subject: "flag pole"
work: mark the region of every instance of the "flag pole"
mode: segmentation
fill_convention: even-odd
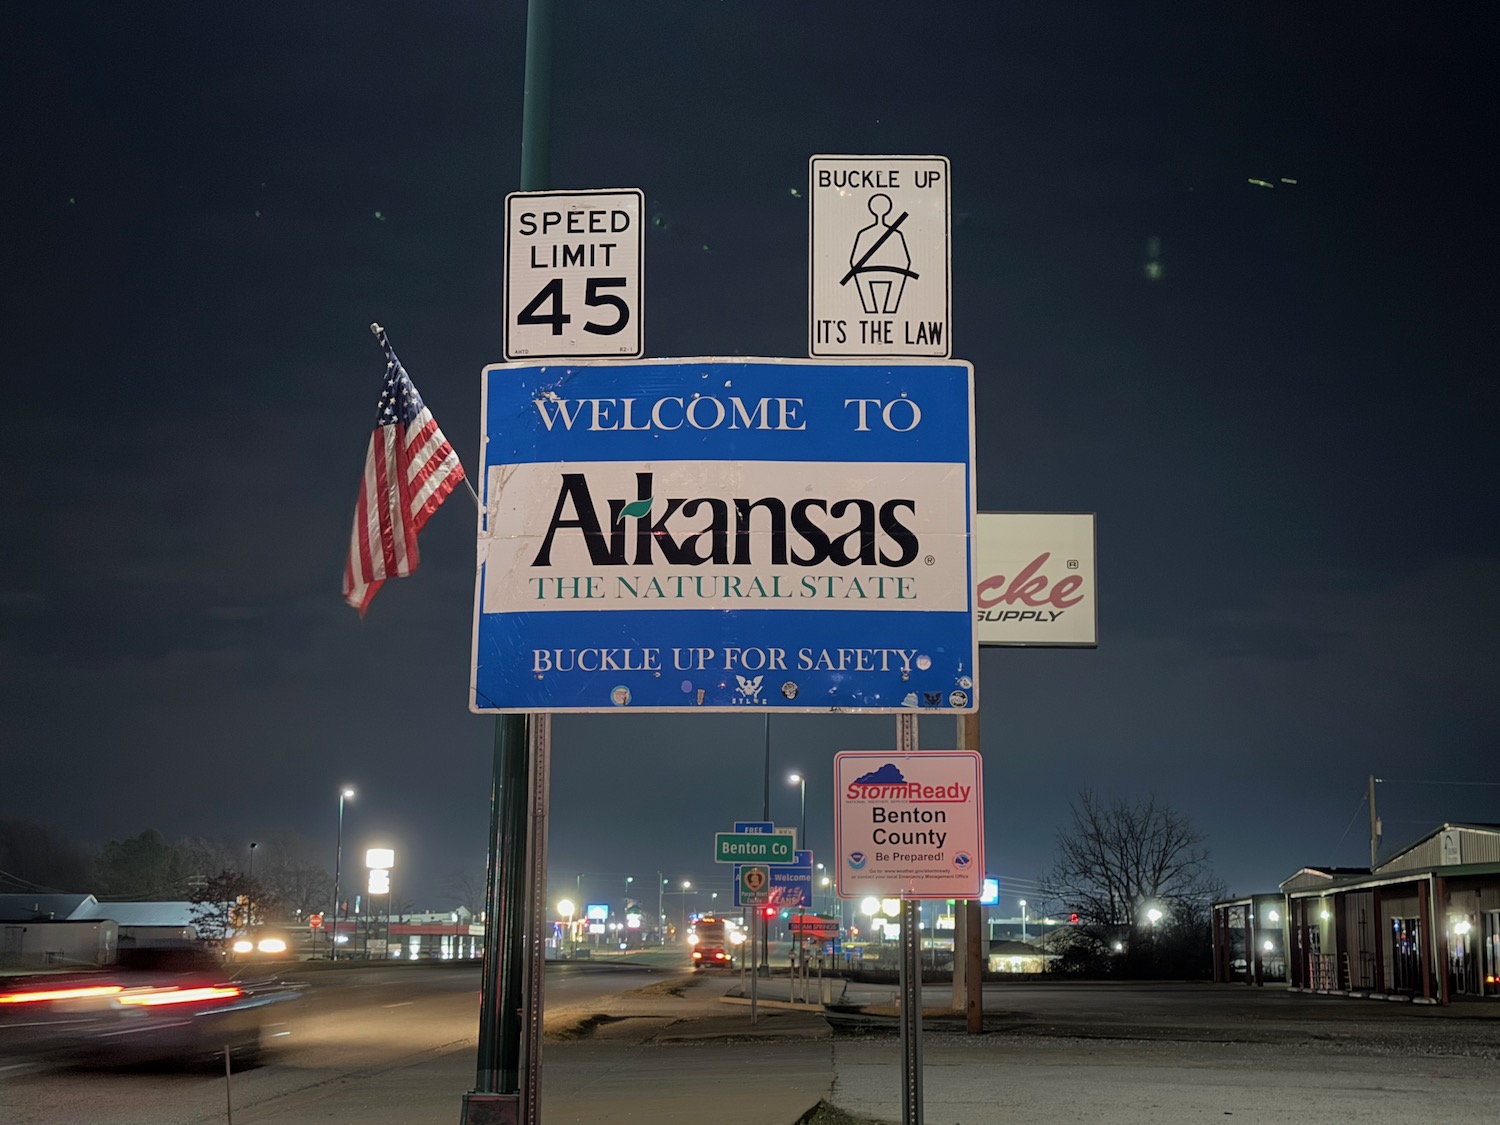
[[[389,352],[391,349],[385,328],[377,322],[372,322],[369,327],[382,349]],[[468,478],[467,471],[462,481],[470,494],[477,512],[480,509],[479,500],[476,492]]]

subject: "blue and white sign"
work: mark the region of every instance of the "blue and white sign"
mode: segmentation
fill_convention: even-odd
[[[770,892],[765,901],[773,905],[785,907],[810,907],[813,901],[813,853],[809,850],[795,851],[795,861],[791,864],[770,865]],[[757,904],[743,902],[739,875],[740,865],[735,868],[734,900],[732,904],[736,907]]]
[[[471,705],[474,711],[972,711],[976,705],[976,667],[972,367],[956,360],[840,362],[777,359],[691,359],[494,364],[483,371],[483,444]]]

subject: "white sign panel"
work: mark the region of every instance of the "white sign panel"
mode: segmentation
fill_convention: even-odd
[[[642,299],[644,195],[638,188],[581,191],[513,193],[506,198],[504,352],[507,359],[548,358],[629,358],[643,356]]]
[[[1097,646],[1097,602],[1094,515],[1069,513],[981,513],[978,518],[978,561],[976,601],[981,646]]]
[[[809,355],[816,357],[904,356],[951,357],[951,246],[949,161],[939,156],[818,156],[810,160]]]
[[[737,358],[495,365],[485,370],[472,707],[479,711],[641,710],[970,711],[977,705],[973,555],[972,367],[960,361],[850,362]]]
[[[913,899],[978,899],[984,887],[982,773],[980,754],[970,751],[845,751],[835,755],[837,867],[837,891],[841,898],[898,897]]]

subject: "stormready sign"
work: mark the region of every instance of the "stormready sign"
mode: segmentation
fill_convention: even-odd
[[[984,865],[982,764],[977,751],[929,751],[902,753],[886,751],[846,751],[835,754],[835,836],[838,844],[837,891],[845,899],[869,895],[924,899],[978,899],[982,891]]]
[[[471,708],[477,711],[645,710],[970,711],[977,705],[971,366],[951,360],[850,363],[776,359],[690,359],[494,365],[484,370],[484,427]]]
[[[1097,646],[1095,515],[1071,513],[981,513],[978,518],[978,572],[976,598],[980,645],[984,646]]]

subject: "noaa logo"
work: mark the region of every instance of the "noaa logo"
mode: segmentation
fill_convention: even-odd
[[[969,853],[960,851],[955,855],[952,862],[955,867],[960,870],[965,870],[972,864],[972,858]]]
[[[848,863],[851,868],[855,870],[861,870],[866,864],[867,858],[864,852],[851,852],[848,858]]]

